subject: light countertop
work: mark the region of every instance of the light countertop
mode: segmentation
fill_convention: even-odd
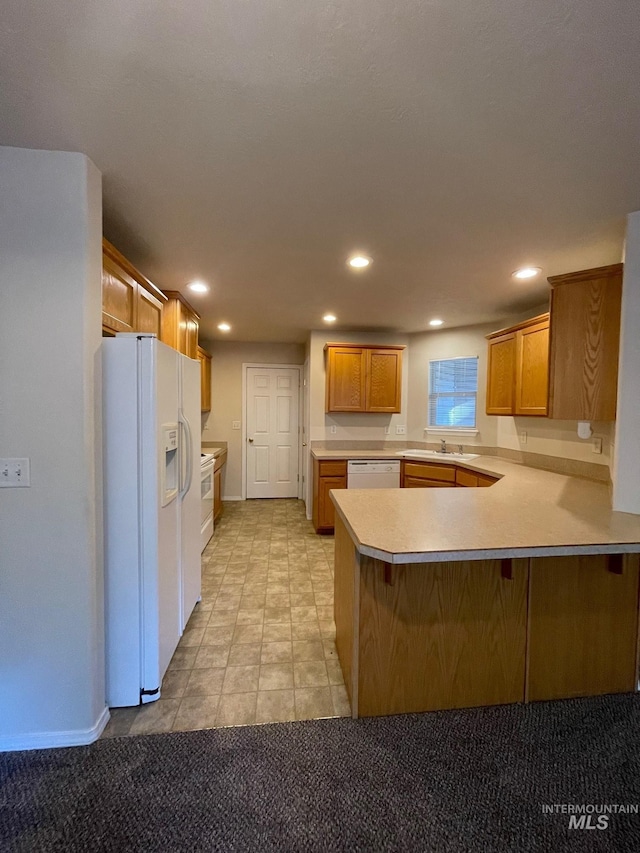
[[[468,462],[456,461],[454,457],[446,460],[463,468],[501,477],[497,483],[487,488],[448,488],[349,490],[332,490],[331,496],[337,510],[361,553],[393,563],[578,554],[640,552],[640,516],[612,511],[608,484],[531,468],[498,458],[481,456]],[[398,458],[397,453],[364,452],[320,451],[318,458]]]
[[[203,444],[201,449],[203,453],[212,454],[215,459],[227,451],[227,447],[213,446],[205,445]]]

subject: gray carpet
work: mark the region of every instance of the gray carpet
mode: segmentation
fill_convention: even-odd
[[[452,851],[640,851],[640,815],[612,815],[607,830],[568,829],[568,815],[542,815],[542,803],[640,803],[640,696],[625,695],[582,700],[360,720],[341,719],[112,739],[86,747],[0,755],[0,848],[5,853],[132,851]]]

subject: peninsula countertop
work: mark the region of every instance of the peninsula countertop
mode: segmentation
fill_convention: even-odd
[[[332,490],[331,497],[359,552],[392,564],[573,554],[632,553],[640,551],[640,516],[612,511],[608,484],[532,468],[495,457],[478,457],[469,461],[446,460],[469,470],[502,478],[489,488]],[[321,451],[319,458],[347,458],[343,451]],[[383,452],[376,458],[390,458]]]

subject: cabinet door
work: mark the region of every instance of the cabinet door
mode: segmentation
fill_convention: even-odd
[[[403,477],[411,477],[424,479],[441,481],[452,485],[455,483],[456,473],[455,467],[434,464],[403,460],[401,464],[401,473]]]
[[[330,347],[328,350],[326,411],[331,412],[360,412],[365,411],[365,394],[367,367],[366,349],[356,347]]]
[[[456,474],[456,485],[463,487],[478,487],[478,476],[470,472],[463,469],[457,469]]]
[[[514,413],[515,376],[516,366],[516,333],[512,332],[490,340],[488,347],[488,364],[486,414],[503,415],[510,415]]]
[[[328,492],[332,489],[342,489],[346,488],[346,478],[342,477],[321,477],[319,481],[318,502],[318,528],[334,528],[335,522],[335,509]]]
[[[616,405],[622,283],[622,264],[548,278],[551,285],[551,326],[549,415],[554,419],[611,421],[616,419]]]
[[[115,332],[129,332],[136,331],[138,291],[138,285],[129,275],[107,256],[103,254],[102,291],[102,321],[105,328]]]
[[[528,679],[527,697],[530,701],[632,691],[637,687],[636,664],[636,642],[638,627],[638,591],[639,557],[635,554],[623,556],[595,555],[556,557],[532,557],[530,563]]]
[[[218,519],[222,511],[221,481],[221,469],[214,471],[214,521]]]
[[[185,310],[185,326],[186,330],[185,341],[185,346],[184,353],[189,357],[194,359],[197,358],[198,343],[199,323],[198,319],[192,314]]]
[[[399,413],[401,409],[402,352],[398,350],[370,349],[367,353],[366,411],[382,413]]]
[[[547,416],[548,407],[549,334],[549,323],[546,321],[539,324],[525,328],[517,333],[517,363],[515,409],[515,415],[540,416]]]
[[[142,287],[138,287],[137,296],[137,324],[136,331],[154,333],[160,338],[163,305],[158,299]]]
[[[486,475],[480,475],[480,473],[477,477],[478,483],[477,482],[478,487],[488,487],[492,486],[496,481],[497,483],[497,478],[490,477]]]

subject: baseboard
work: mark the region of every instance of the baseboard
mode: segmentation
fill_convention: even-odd
[[[240,496],[228,496],[224,495],[222,499],[224,501],[242,501],[244,497]]]
[[[106,705],[94,725],[90,729],[55,732],[41,732],[4,737],[0,737],[0,752],[86,745],[94,742],[99,738],[108,722],[110,717],[109,709]]]

